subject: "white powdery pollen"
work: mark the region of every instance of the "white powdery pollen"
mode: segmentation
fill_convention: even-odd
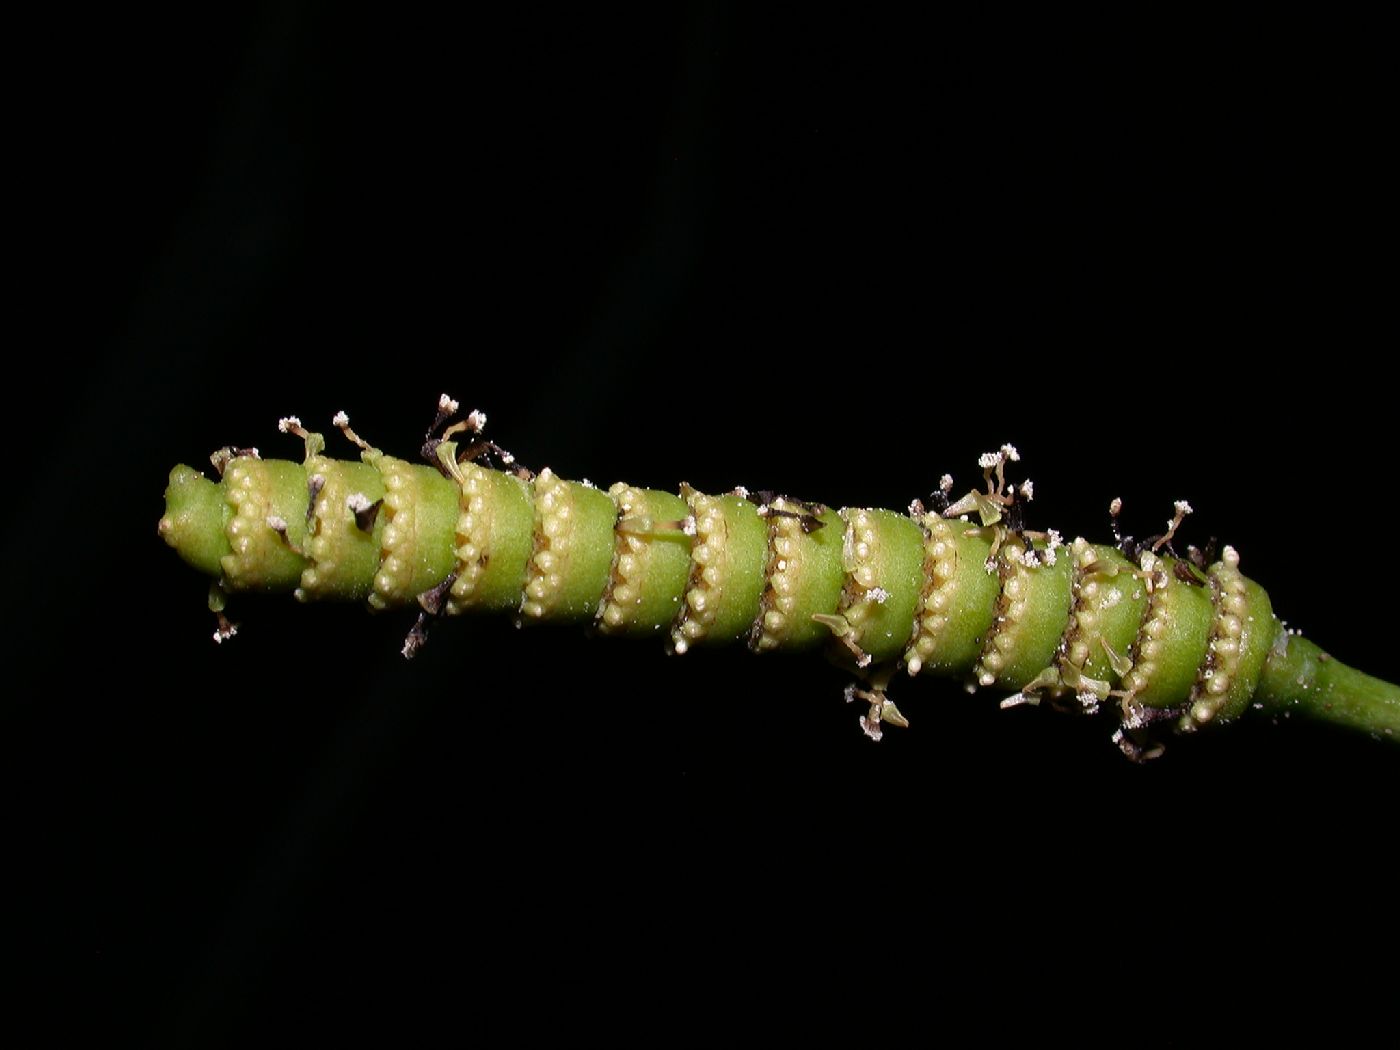
[[[867,597],[879,604],[883,604],[890,598],[890,593],[885,589],[881,587],[874,587],[867,591]]]
[[[290,416],[279,419],[278,424],[278,430],[283,433],[288,433],[293,427],[297,428],[301,428],[302,424],[299,418],[295,416]]]
[[[1174,502],[1174,509],[1176,513],[1185,516],[1195,512],[1189,502],[1185,500],[1179,500]]]
[[[954,485],[954,481],[951,474],[946,473],[941,476],[938,484],[939,490],[945,493],[951,492]]]
[[[452,398],[446,393],[440,395],[438,404],[439,410],[446,413],[456,413],[459,409],[459,402]]]
[[[475,432],[479,433],[483,431],[487,421],[487,417],[485,413],[474,409],[469,414],[467,418],[467,423]],[[453,412],[457,410],[454,402]]]
[[[265,520],[268,527],[274,531],[283,532],[287,530],[287,524],[286,520],[276,514],[267,516]]]
[[[357,492],[349,495],[346,499],[346,506],[349,511],[356,513],[368,510],[371,505],[371,501],[362,493]]]
[[[1019,486],[1020,494],[1028,501],[1033,500],[1034,496],[1034,485],[1032,481],[1028,479]]]
[[[980,455],[978,461],[978,465],[983,469],[992,469],[998,466],[1002,462],[1002,458],[1000,454],[996,452],[991,452]]]
[[[1117,517],[1121,512],[1123,503],[1121,498],[1115,497],[1111,502],[1109,506],[1110,516]]]
[[[1011,462],[1019,462],[1020,458],[1018,450],[1012,445],[1008,443],[1003,445],[1000,450],[1000,454],[1007,460]]]
[[[1130,730],[1135,729],[1144,728],[1147,724],[1144,714],[1144,709],[1136,704],[1132,704],[1124,716],[1121,723],[1122,727]]]
[[[341,427],[349,426],[349,418],[347,413],[343,411],[339,411],[334,416],[332,421],[334,426]]]

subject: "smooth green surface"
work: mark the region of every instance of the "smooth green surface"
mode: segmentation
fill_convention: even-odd
[[[658,633],[671,624],[679,612],[681,599],[690,575],[692,537],[677,528],[651,531],[645,534],[619,533],[619,553],[627,546],[627,539],[636,539],[642,550],[629,552],[638,560],[638,571],[628,583],[640,589],[639,601],[623,608],[624,620],[619,625],[600,624],[600,630],[613,635],[649,636]],[[632,516],[643,515],[653,523],[682,521],[690,514],[688,504],[676,494],[657,490],[638,490],[642,498],[642,506],[631,511]]]
[[[724,519],[725,539],[718,565],[721,581],[713,622],[698,644],[705,645],[729,642],[746,637],[759,613],[761,599],[766,583],[766,567],[768,556],[768,526],[753,503],[735,494],[718,496]]]
[[[459,489],[455,482],[445,477],[435,467],[413,464],[409,468],[412,490],[408,505],[395,519],[394,524],[414,530],[411,559],[412,577],[407,589],[394,596],[403,603],[416,601],[418,595],[439,585],[452,572],[455,565],[454,540],[459,508],[458,499]]]
[[[1117,548],[1101,545],[1092,545],[1096,559],[1106,567],[1117,567],[1117,574],[1099,573],[1085,577],[1085,583],[1091,578],[1099,587],[1093,607],[1096,615],[1094,632],[1084,635],[1089,651],[1081,671],[1088,677],[1109,683],[1111,687],[1117,687],[1122,679],[1113,669],[1104,645],[1108,645],[1119,658],[1127,659],[1141,623],[1148,599],[1145,582],[1134,574],[1132,565]]]
[[[208,576],[217,577],[222,573],[221,559],[231,551],[225,529],[231,509],[226,502],[221,485],[206,478],[194,468],[181,464],[171,470],[165,495],[166,509],[158,525],[158,532],[188,565]]]
[[[896,659],[909,644],[913,632],[915,615],[923,587],[924,534],[919,526],[906,515],[887,510],[867,509],[877,540],[872,550],[875,586],[887,592],[884,602],[867,601],[869,613],[858,629],[854,642],[878,664]],[[844,517],[858,512],[842,511]]]
[[[468,469],[475,471],[481,482],[487,533],[485,545],[478,558],[481,569],[474,591],[460,604],[473,611],[513,611],[519,608],[526,578],[528,561],[533,549],[534,508],[528,483],[513,475],[469,465]]]
[[[1189,698],[1199,671],[1205,659],[1214,619],[1214,606],[1211,587],[1203,585],[1193,585],[1180,581],[1175,574],[1176,558],[1162,557],[1166,584],[1156,589],[1152,601],[1161,605],[1167,627],[1153,673],[1134,699],[1150,707],[1171,707],[1181,704]]]
[[[1308,639],[1283,633],[1269,646],[1254,699],[1271,712],[1296,711],[1321,720],[1371,733],[1379,738],[1400,743],[1400,687],[1365,674],[1332,657]]]
[[[924,670],[946,675],[964,675],[972,670],[981,653],[986,635],[995,621],[1000,585],[998,573],[987,571],[987,560],[991,551],[990,530],[982,530],[960,520],[951,520],[956,546],[956,562],[950,594],[951,602],[947,613],[948,621],[939,641],[938,648],[931,659],[924,661]]]
[[[793,608],[780,635],[778,649],[799,650],[818,645],[831,637],[830,630],[826,625],[811,618],[816,614],[833,615],[837,613],[844,586],[845,576],[842,554],[844,542],[844,524],[836,510],[824,508],[816,516],[825,524],[809,533],[798,532],[792,537],[797,549]]]
[[[1009,572],[1023,580],[1025,611],[1011,630],[1017,644],[1002,654],[1004,663],[997,673],[997,686],[1016,690],[1030,683],[1043,670],[1053,664],[1057,649],[1067,627],[1071,600],[1072,559],[1068,551],[1062,550],[1053,565],[1039,564],[1033,567],[1011,566]],[[1013,538],[1003,544],[999,557],[1003,559],[1015,559],[1018,564],[1024,546]]]
[[[614,529],[617,513],[616,504],[606,492],[575,482],[564,482],[564,494],[569,501],[571,530],[568,550],[559,557],[558,570],[562,578],[560,588],[548,603],[541,619],[553,622],[592,622],[610,578],[614,549]]]

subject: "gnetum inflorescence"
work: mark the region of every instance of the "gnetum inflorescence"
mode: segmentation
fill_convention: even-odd
[[[1114,545],[1025,529],[1023,514],[1034,487],[1006,476],[1019,454],[1009,445],[980,459],[984,485],[955,499],[953,479],[945,474],[927,506],[917,500],[905,511],[827,506],[769,493],[704,494],[682,484],[679,494],[616,484],[607,490],[524,468],[482,435],[485,419],[444,395],[423,449],[426,466],[391,457],[360,439],[341,412],[334,423],[360,450],[360,462],[327,458],[324,439],[290,417],[279,424],[306,445],[303,463],[261,459],[256,449],[221,449],[212,456],[218,482],[183,464],[171,471],[159,532],[187,563],[215,579],[209,595],[221,642],[237,630],[223,614],[230,593],[292,591],[300,601],[355,600],[379,610],[416,605],[420,613],[403,649],[411,657],[438,616],[492,611],[529,622],[589,623],[605,635],[660,636],[676,655],[700,646],[740,643],[755,651],[827,649],[856,676],[846,695],[870,705],[860,724],[877,740],[885,723],[907,724],[887,692],[896,673],[942,675],[1005,693],[1004,706],[1045,701],[1084,712],[1110,711],[1119,718],[1114,740],[1133,759],[1156,755],[1162,727],[1187,732],[1235,719],[1250,709],[1297,708],[1335,722],[1400,739],[1400,689],[1339,663],[1275,618],[1266,591],[1242,574],[1236,550],[1176,552],[1173,539],[1191,506],[1179,501],[1164,533],[1139,542],[1117,533],[1119,502],[1113,501]]]

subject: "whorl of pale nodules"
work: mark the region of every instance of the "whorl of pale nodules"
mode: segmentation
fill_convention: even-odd
[[[1151,553],[1143,553],[1139,563],[1141,569],[1153,576],[1156,585],[1150,588],[1146,611],[1131,654],[1132,666],[1123,679],[1123,685],[1130,697],[1143,691],[1151,681],[1157,669],[1157,664],[1170,629],[1167,610],[1168,604],[1164,599],[1168,583],[1162,561]]]
[[[596,619],[603,632],[621,627],[629,621],[635,608],[642,603],[644,583],[641,558],[645,545],[642,538],[618,527],[615,531],[613,561],[608,585],[600,601]],[[640,490],[619,481],[607,491],[618,506],[620,522],[646,514],[645,496]]]
[[[226,576],[236,585],[247,572],[254,571],[259,562],[258,547],[270,533],[265,521],[268,515],[266,491],[258,476],[260,460],[240,457],[229,461],[223,475],[225,499],[234,510],[226,528],[232,554],[223,559],[222,567]]]
[[[455,529],[455,579],[450,589],[446,610],[449,615],[458,615],[466,609],[465,605],[475,590],[482,574],[482,555],[486,553],[489,540],[489,525],[484,491],[486,486],[481,469],[474,464],[459,464],[459,514]]]
[[[1025,565],[1021,556],[1025,548],[1019,539],[1009,538],[1002,544],[998,564],[1002,585],[997,616],[985,642],[974,673],[977,684],[986,687],[994,685],[1002,669],[1020,646],[1024,644],[1026,602],[1031,570]]]
[[[1216,615],[1209,644],[1207,660],[1192,691],[1188,711],[1189,720],[1183,720],[1183,728],[1192,728],[1206,724],[1214,719],[1227,702],[1231,685],[1239,671],[1247,600],[1245,578],[1239,570],[1239,557],[1234,548],[1227,546],[1222,553],[1222,559],[1211,570],[1210,575],[1216,606]]]
[[[368,601],[371,606],[381,610],[417,597],[412,592],[417,543],[417,532],[414,521],[412,468],[409,463],[389,456],[376,457],[375,465],[380,472],[385,490],[382,508],[384,523],[380,541],[381,551],[380,565]]]
[[[935,656],[948,623],[948,614],[956,597],[957,541],[951,524],[939,514],[929,513],[920,521],[925,531],[925,558],[924,562],[925,584],[919,607],[915,637],[903,657],[910,675],[918,674],[924,663]]]
[[[769,535],[769,557],[766,570],[768,585],[764,591],[759,620],[756,624],[751,647],[756,653],[779,648],[791,628],[790,619],[796,606],[795,592],[801,577],[801,537],[803,533],[800,519],[783,514],[770,514],[768,519]],[[779,496],[771,505],[772,509],[795,513],[805,513],[803,508]]]
[[[887,595],[876,586],[876,565],[878,538],[874,518],[867,509],[847,509],[840,512],[845,523],[842,557],[846,579],[839,611],[857,637],[876,607],[882,603]]]
[[[1099,598],[1101,586],[1092,569],[1098,559],[1091,545],[1081,536],[1072,541],[1070,552],[1074,571],[1072,590],[1074,597],[1070,618],[1059,658],[1062,666],[1068,664],[1081,672],[1090,655],[1090,639],[1096,636],[1099,626]]]
[[[671,629],[672,648],[678,654],[684,654],[691,645],[703,639],[713,624],[723,598],[723,576],[721,565],[724,559],[727,536],[722,505],[719,499],[683,486],[682,493],[695,520],[695,534],[691,548],[692,570],[684,594],[678,619]]]
[[[569,525],[572,508],[566,482],[546,467],[534,478],[535,548],[529,561],[527,578],[520,612],[526,619],[542,619],[557,600],[563,581],[559,562],[568,555],[572,541]]]

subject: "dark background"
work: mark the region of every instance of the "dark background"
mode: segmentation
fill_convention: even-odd
[[[102,16],[33,40],[44,56],[20,105],[19,210],[38,232],[17,295],[42,323],[16,339],[12,367],[4,752],[17,959],[68,1006],[47,1021],[129,1026],[154,1042],[209,1045],[266,1031],[308,1036],[447,1009],[465,1032],[721,1032],[745,1009],[744,1031],[786,1032],[854,1012],[875,1028],[902,1015],[1108,1035],[1125,1009],[1138,1038],[1189,1034],[1201,1004],[1310,980],[1350,982],[1354,947],[1383,927],[1400,753],[1392,744],[1268,718],[1170,745],[1161,762],[1134,768],[1108,742],[1111,723],[1016,709],[945,682],[901,682],[897,696],[914,726],[871,746],[822,660],[691,654],[498,623],[449,623],[412,665],[397,655],[410,616],[242,602],[238,639],[216,648],[200,581],[154,535],[167,470],[229,443],[298,458],[274,425],[286,413],[322,427],[341,408],[374,443],[410,455],[444,389],[491,414],[491,433],[528,464],[605,483],[773,488],[834,504],[903,507],[948,471],[970,486],[978,453],[1012,440],[1037,488],[1031,524],[1105,538],[1107,501],[1123,496],[1130,532],[1157,532],[1178,497],[1196,506],[1186,539],[1233,542],[1282,615],[1343,659],[1397,680],[1392,611],[1385,608],[1394,396],[1377,369],[1396,343],[1384,263],[1393,253],[1392,73],[1355,33],[1327,26],[973,27],[950,20],[725,6],[649,13],[453,17],[291,2],[242,5],[227,17]],[[982,1011],[971,1003],[1030,995],[1052,1012]],[[1271,998],[1268,1016],[1288,1024],[1297,1005]]]

